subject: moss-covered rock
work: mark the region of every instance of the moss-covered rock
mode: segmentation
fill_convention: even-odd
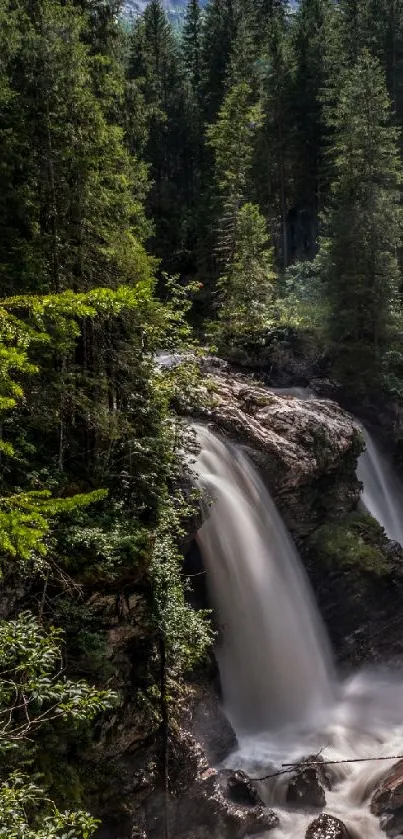
[[[325,522],[304,542],[302,549],[321,612],[326,622],[336,654],[340,660],[355,664],[370,661],[382,663],[402,660],[403,648],[401,602],[403,594],[403,552],[400,546],[388,540],[384,531],[368,512],[359,508],[336,521]]]
[[[390,556],[389,544],[383,530],[370,514],[363,510],[355,510],[340,520],[328,522],[320,526],[314,533],[308,543],[313,556],[319,564],[329,571],[345,569],[352,569],[359,573],[366,572],[378,576],[391,573],[392,567]]]

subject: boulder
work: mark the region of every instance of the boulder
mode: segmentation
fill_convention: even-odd
[[[312,822],[308,827],[305,835],[305,839],[350,839],[350,835],[346,827],[342,821],[335,817],[327,814],[322,814]]]
[[[290,530],[297,539],[311,533],[322,521],[350,511],[358,502],[360,488],[355,472],[357,455],[364,447],[359,430],[351,417],[336,404],[328,400],[299,398],[286,393],[276,393],[249,377],[225,370],[213,369],[207,375],[208,386],[212,393],[208,408],[195,408],[194,412],[198,417],[209,421],[217,431],[226,434],[232,441],[245,445],[248,454],[260,470]]]
[[[319,761],[319,765],[309,765],[310,760],[318,763],[318,756],[313,756],[307,758],[301,762],[297,770],[290,780],[287,791],[286,800],[288,806],[298,809],[322,809],[326,804],[326,799],[325,788],[330,788],[330,782],[324,768]]]
[[[169,771],[170,779],[170,793],[167,799],[163,790],[154,791],[145,805],[146,819],[146,831],[148,839],[159,839],[163,836],[167,804],[167,815],[169,827],[169,834],[178,839],[239,839],[268,831],[278,826],[279,822],[277,815],[271,810],[256,804],[244,806],[236,804],[225,795],[220,784],[219,772],[209,766],[202,749],[190,733],[182,732],[176,738]]]
[[[403,760],[401,760],[393,766],[374,793],[371,800],[371,812],[380,819],[382,829],[386,832],[387,836],[394,838],[402,835],[403,831]]]
[[[262,805],[263,803],[253,783],[246,773],[241,770],[234,771],[236,772],[231,772],[227,778],[227,788],[230,799],[236,803],[244,805]]]

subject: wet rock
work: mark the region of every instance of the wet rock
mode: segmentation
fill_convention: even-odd
[[[403,561],[403,548],[399,543],[395,541],[389,540],[386,545],[386,552],[388,556],[394,561]]]
[[[223,761],[226,756],[236,747],[237,741],[235,733],[224,712],[218,697],[210,686],[199,687],[196,693],[194,706],[192,709],[191,730],[196,739],[202,746],[208,761],[214,765]]]
[[[278,827],[280,823],[277,814],[268,808],[255,807],[247,813],[245,821],[247,829],[246,833],[250,836],[255,834],[259,834],[264,831],[268,831]]]
[[[236,803],[244,805],[250,805],[263,804],[258,793],[251,780],[246,773],[241,770],[237,770],[229,775],[227,779],[227,788],[230,799]]]
[[[342,821],[335,817],[327,814],[322,814],[309,825],[305,835],[305,839],[350,839],[350,835],[346,827]]]
[[[380,819],[381,827],[391,839],[395,837],[400,837],[403,833],[403,759],[393,766],[381,783],[373,795],[371,801],[371,812]]]
[[[310,761],[321,762],[316,755],[305,759],[299,766],[295,774],[291,779],[288,786],[286,800],[288,805],[300,809],[322,809],[326,804],[326,798],[325,789],[330,789],[330,781],[326,773],[324,766],[320,765],[311,766],[307,765]]]
[[[170,773],[170,793],[168,799],[167,815],[169,826],[169,834],[178,839],[240,839],[273,829],[279,824],[278,816],[272,811],[261,806],[243,806],[230,801],[223,791],[218,772],[210,767],[200,746],[189,733],[181,733],[176,743]],[[146,820],[146,830],[148,839],[163,839],[166,814],[166,799],[163,790],[154,791],[145,804]]]

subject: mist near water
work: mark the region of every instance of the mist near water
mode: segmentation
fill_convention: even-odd
[[[211,598],[220,623],[220,637],[216,651],[223,691],[225,709],[237,733],[238,748],[226,761],[226,766],[243,769],[254,778],[273,773],[289,763],[320,752],[325,761],[338,761],[353,758],[378,758],[373,761],[332,765],[327,768],[332,777],[332,791],[326,791],[327,804],[323,811],[342,819],[353,839],[385,839],[378,819],[369,812],[370,797],[380,781],[403,751],[403,678],[375,668],[363,670],[343,682],[337,682],[325,630],[297,552],[265,487],[243,451],[219,439],[204,427],[196,428],[201,449],[195,467],[201,485],[215,502],[206,511],[206,518],[198,537],[206,569]],[[258,783],[260,795],[280,816],[280,827],[264,835],[271,839],[304,839],[307,826],[320,813],[289,810],[285,802],[290,775],[281,775]],[[377,498],[377,518],[380,514],[382,496],[379,487],[392,487],[384,471],[384,463],[373,448],[368,447],[369,458],[360,463],[360,477],[364,482],[364,500]]]

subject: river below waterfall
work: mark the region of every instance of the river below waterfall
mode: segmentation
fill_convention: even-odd
[[[281,772],[283,763],[295,763],[306,757],[318,754],[326,761],[399,756],[403,751],[403,679],[381,670],[363,670],[345,681],[337,680],[329,649],[329,643],[306,576],[294,546],[266,489],[243,451],[218,438],[202,426],[195,429],[202,449],[195,466],[200,485],[214,502],[206,511],[205,522],[198,536],[206,570],[211,599],[219,626],[219,638],[216,650],[223,692],[224,707],[237,734],[238,748],[226,761],[226,767],[245,770],[252,779]],[[370,813],[369,804],[372,793],[387,770],[397,759],[330,764],[331,789],[326,791],[326,805],[322,811],[341,819],[347,827],[352,839],[385,839],[378,819]],[[273,839],[304,839],[307,827],[319,813],[288,809],[285,803],[290,774],[282,774],[258,783],[261,798],[280,816],[280,826],[264,835]]]
[[[403,749],[403,682],[376,671],[360,673],[344,684],[339,702],[314,726],[269,732],[240,740],[239,749],[228,758],[226,766],[236,769],[242,769],[254,778],[281,771],[283,762],[292,763],[319,753],[325,761],[339,761],[353,758],[401,756]],[[379,819],[370,813],[369,805],[371,796],[386,771],[396,763],[396,759],[328,765],[327,770],[331,779],[331,790],[326,790],[326,805],[322,811],[340,819],[346,826],[352,839],[385,839],[385,833],[381,830]],[[286,808],[286,796],[290,775],[284,774],[258,784],[259,793],[266,804],[274,809],[280,818],[280,827],[264,835],[273,839],[304,839],[306,829],[319,812],[299,812]]]

